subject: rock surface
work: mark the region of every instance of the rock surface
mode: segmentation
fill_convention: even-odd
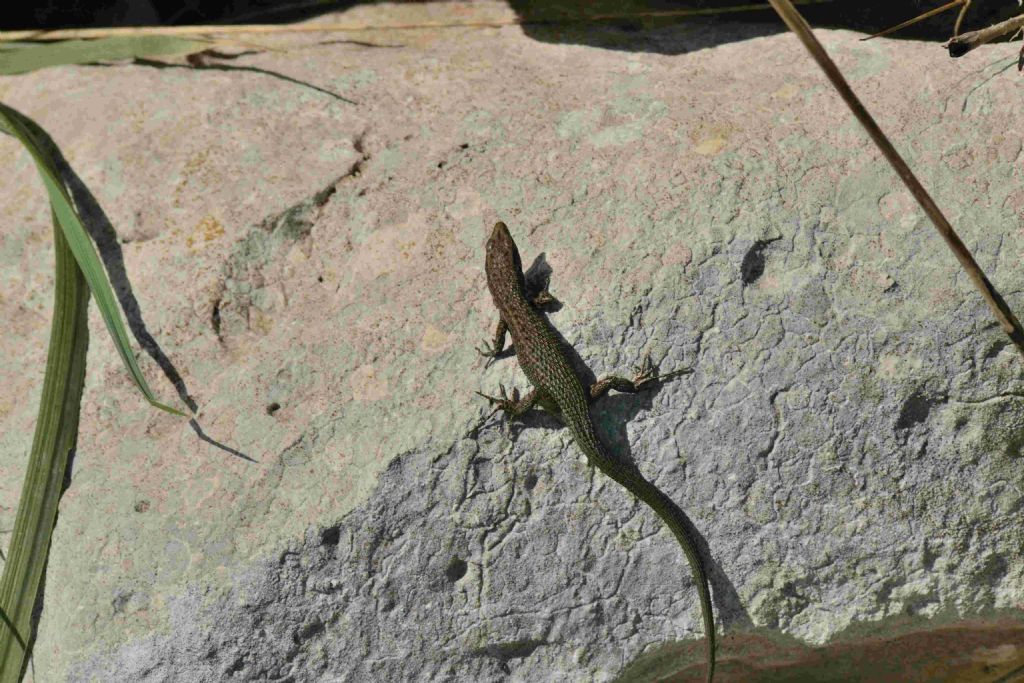
[[[534,39],[517,26],[409,31],[265,39],[283,48],[210,63],[217,68],[125,64],[60,68],[0,79],[0,99],[35,118],[54,138],[112,226],[99,240],[115,280],[139,302],[134,316],[200,407],[204,442],[185,422],[149,408],[133,390],[95,312],[80,443],[53,542],[34,660],[34,681],[524,681],[699,680],[703,670],[702,630],[693,582],[673,538],[648,510],[588,467],[563,430],[541,416],[504,429],[472,391],[525,383],[512,357],[485,369],[472,347],[490,334],[495,319],[482,274],[484,236],[497,218],[508,222],[528,264],[542,251],[562,308],[550,318],[594,374],[625,373],[647,352],[663,371],[690,365],[695,371],[639,396],[614,395],[597,409],[602,436],[680,504],[704,536],[719,623],[721,680],[853,680],[928,680],[929,670],[998,675],[1024,663],[1022,363],[947,249],[794,38],[771,27],[694,21],[638,36],[601,26],[610,49]],[[820,31],[821,39],[1019,316],[1024,310],[1021,87],[1006,47],[991,46],[951,62],[935,44],[875,40],[842,31]],[[11,529],[41,384],[52,279],[47,206],[27,153],[1,139],[0,213],[6,218],[0,253],[0,345],[0,528]],[[511,17],[501,4],[359,6],[332,19],[372,22]],[[143,367],[162,398],[175,390],[145,353]]]

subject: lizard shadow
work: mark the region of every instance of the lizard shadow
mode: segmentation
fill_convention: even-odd
[[[621,393],[607,394],[591,403],[593,419],[598,438],[621,463],[646,479],[637,466],[630,448],[626,425],[642,411],[650,411],[653,406],[653,396],[662,386],[677,377],[664,377],[634,393]],[[715,561],[705,538],[696,528],[687,514],[675,502],[675,497],[669,494],[672,504],[694,542],[703,562],[712,590],[712,601],[717,608],[719,621],[725,627],[753,628],[753,623],[734,585],[719,563]],[[508,422],[509,437],[514,439],[521,430],[537,427],[563,430],[564,426],[557,417],[542,410],[535,409],[523,415],[516,421]],[[540,253],[525,273],[528,293],[545,291],[550,280],[551,269],[546,262],[544,254]],[[574,369],[586,386],[597,382],[597,377],[557,328],[548,320]]]

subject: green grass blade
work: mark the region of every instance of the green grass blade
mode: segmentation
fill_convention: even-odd
[[[145,35],[141,36],[124,36],[87,40],[69,40],[50,43],[19,43],[12,47],[6,44],[0,52],[0,75],[20,74],[43,68],[64,65],[102,62],[138,58],[189,54],[205,50],[211,45],[207,42],[173,36]]]
[[[17,137],[33,156],[48,193],[53,211],[76,261],[84,276],[121,358],[137,386],[151,405],[172,414],[184,416],[182,412],[158,402],[149,387],[134,357],[117,302],[92,242],[73,206],[72,201],[58,175],[55,163],[34,133],[32,129],[42,130],[34,122],[10,107],[0,104],[0,130]]]
[[[0,626],[0,683],[18,683],[25,661],[25,643],[29,640],[32,612],[44,570],[69,455],[76,441],[88,343],[87,308],[89,290],[54,214],[54,237],[56,257],[55,299],[49,349],[38,417],[8,555],[0,583],[0,605],[5,613],[7,626]]]

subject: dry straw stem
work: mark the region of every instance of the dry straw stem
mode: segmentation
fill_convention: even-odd
[[[979,30],[968,32],[951,39],[946,45],[949,51],[949,55],[954,58],[962,56],[977,47],[1004,35],[1024,28],[1024,14]]]
[[[965,10],[969,4],[969,0],[954,0],[946,4],[923,13],[913,18],[874,34],[860,39],[864,41],[891,34],[923,20],[958,6],[963,5]],[[954,36],[958,30],[960,17],[962,19],[963,9],[960,16],[957,21],[957,28],[954,29]]]
[[[548,24],[574,24],[622,19],[655,18],[680,18],[766,10],[764,4],[747,4],[720,8],[704,8],[611,14],[567,16],[563,19],[526,19],[519,17],[500,18],[491,20],[443,20],[401,24],[372,24],[345,22],[313,23],[278,25],[273,24],[130,27],[80,29],[0,31],[0,42],[26,40],[44,41],[76,39],[104,38],[116,36],[159,35],[185,36],[245,34],[268,34],[308,32],[356,32],[461,28],[494,28],[517,25]],[[822,4],[833,0],[798,0],[799,5]]]
[[[989,306],[998,322],[1022,355],[1024,355],[1024,330],[1006,303],[991,284],[965,245],[922,185],[854,93],[813,33],[804,19],[788,0],[769,0],[772,6],[791,30],[795,33],[827,76],[840,95],[935,226]]]
[[[955,22],[953,32],[953,37],[959,35],[961,26],[966,14],[970,7],[972,0],[965,0]]]

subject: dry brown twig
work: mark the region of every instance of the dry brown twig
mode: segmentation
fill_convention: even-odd
[[[979,46],[989,42],[1004,35],[1013,33],[1024,28],[1024,13],[1010,19],[979,30],[968,32],[952,38],[946,45],[952,58],[960,57]]]
[[[803,18],[788,0],[768,0],[772,6],[787,25],[797,36],[826,75],[859,122],[863,126],[878,148],[922,208],[940,234],[988,305],[997,321],[1022,355],[1024,355],[1024,330],[1012,311],[987,278],[968,249],[928,193],[853,91]]]
[[[960,34],[960,29],[964,18],[973,0],[953,0],[945,4],[923,13],[911,19],[860,40],[864,41],[890,34],[957,6],[961,8],[954,25],[952,37],[945,45],[948,49],[951,57],[959,57],[979,46],[1007,34],[1022,30],[1024,26],[1024,14],[976,31]],[[1024,69],[1024,48],[1022,48],[1018,64],[1018,70]]]

